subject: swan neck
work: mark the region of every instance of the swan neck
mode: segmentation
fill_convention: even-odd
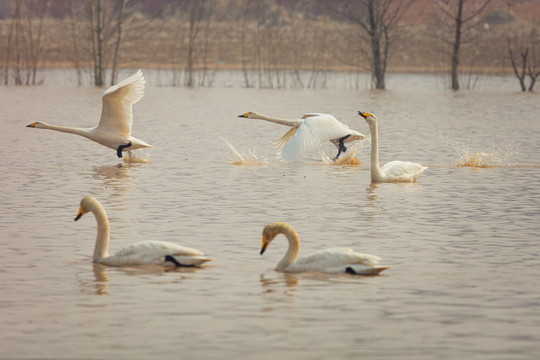
[[[87,136],[88,132],[88,129],[83,128],[79,128],[63,126],[41,123],[41,124],[40,128],[45,129],[53,130],[61,132],[75,134],[83,136]]]
[[[288,126],[294,127],[298,127],[302,122],[302,120],[294,120],[272,117],[260,114],[257,114],[256,117],[258,119],[264,120]]]
[[[371,177],[372,181],[379,181],[382,179],[383,175],[379,162],[378,145],[378,128],[377,123],[370,123],[369,126],[371,134]]]
[[[93,258],[94,262],[98,262],[109,256],[108,252],[109,240],[109,222],[106,213],[104,209],[100,204],[96,203],[91,210],[93,213],[96,219],[98,229]]]
[[[287,238],[289,244],[288,249],[285,255],[279,263],[278,262],[277,269],[279,271],[284,271],[288,266],[296,261],[298,257],[300,246],[300,241],[298,235],[294,229],[290,226],[286,226],[282,228],[282,232]]]

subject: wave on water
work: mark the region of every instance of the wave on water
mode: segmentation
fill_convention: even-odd
[[[261,157],[255,153],[252,149],[249,149],[247,154],[243,154],[239,152],[236,148],[225,139],[222,136],[221,138],[229,148],[232,152],[233,158],[230,164],[235,165],[250,165],[252,166],[269,164],[265,159],[261,159]]]

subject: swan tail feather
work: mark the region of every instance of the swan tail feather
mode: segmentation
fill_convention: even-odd
[[[168,255],[166,256],[165,257],[165,262],[171,262],[174,264],[179,267],[194,267],[199,266],[206,262],[210,261],[212,260],[203,256],[194,256]]]
[[[381,272],[385,270],[390,268],[390,266],[369,266],[358,264],[353,264],[346,267],[345,272],[350,274],[357,275],[377,275]]]

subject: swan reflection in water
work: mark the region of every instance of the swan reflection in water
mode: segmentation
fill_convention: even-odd
[[[109,284],[111,281],[111,277],[119,279],[123,275],[136,276],[152,274],[157,275],[171,272],[184,274],[185,273],[193,273],[198,271],[198,268],[186,268],[186,267],[170,269],[159,266],[148,265],[128,267],[110,267],[106,265],[98,263],[92,263],[92,267],[94,278],[92,281],[81,281],[84,293],[88,293],[89,286],[92,289],[90,293],[97,295],[109,295]],[[175,276],[174,281],[178,281],[180,279]],[[110,270],[114,272],[113,274],[109,274]],[[187,277],[181,277],[182,281]]]
[[[113,192],[112,196],[119,196],[129,190],[133,190],[135,187],[135,182],[131,174],[141,165],[137,164],[130,165],[118,164],[115,165],[97,166],[93,168],[93,178],[97,180],[102,181],[106,188],[111,188]]]

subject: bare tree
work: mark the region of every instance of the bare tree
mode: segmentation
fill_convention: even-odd
[[[521,49],[519,56],[521,59],[521,63],[522,64],[518,65],[518,56],[513,49],[510,39],[508,37],[507,42],[508,51],[513,70],[515,75],[518,79],[523,92],[527,90],[525,82],[527,65],[527,61],[529,49],[528,47]]]
[[[43,22],[49,6],[49,1],[15,0],[14,7],[8,35],[7,45],[7,49],[4,60],[5,65],[4,74],[4,84],[9,84],[11,73],[14,85],[36,85],[38,81],[37,78],[38,66],[40,61],[42,46]]]
[[[533,27],[528,35],[524,36],[515,35],[513,38],[507,37],[507,46],[509,58],[515,75],[518,79],[522,91],[533,91],[537,80],[540,76],[540,41],[537,30]],[[529,76],[529,86],[526,85],[526,77]]]
[[[357,25],[359,30],[358,34],[361,41],[368,44],[370,51],[365,53],[369,58],[373,85],[377,89],[385,89],[386,85],[386,74],[391,46],[398,34],[397,30],[401,16],[411,2],[404,0],[342,0],[338,2],[339,6],[337,7],[324,0],[320,0],[322,4],[332,11],[336,12],[346,19]]]
[[[453,30],[454,30],[453,39],[451,42],[452,49],[451,62],[451,74],[452,90],[456,91],[460,89],[459,78],[460,51],[463,40],[463,34],[465,30],[465,25],[478,17],[493,0],[480,0],[476,1],[456,0],[433,0],[441,12],[454,23]]]
[[[77,81],[78,85],[81,85],[81,79],[80,50],[79,39],[80,35],[76,23],[76,19],[74,5],[74,0],[66,2],[67,11],[69,18],[69,23],[70,27],[69,29],[71,33],[71,40],[73,48],[73,65],[75,68],[77,75]]]
[[[244,83],[246,88],[252,87],[250,80],[249,72],[247,62],[248,64],[248,51],[252,48],[248,46],[247,39],[248,37],[247,32],[249,31],[248,26],[248,17],[250,6],[253,0],[241,0],[240,4],[241,22],[241,61],[242,71],[244,79]],[[253,53],[250,50],[249,53]]]
[[[114,84],[117,80],[118,69],[121,64],[123,45],[129,46],[135,41],[141,41],[152,32],[148,28],[153,19],[136,16],[142,4],[138,1],[116,0],[88,0],[84,1],[76,0],[65,1],[66,7],[66,12],[69,17],[69,29],[65,30],[71,32],[72,60],[80,80],[80,68],[84,62],[88,62],[92,72],[92,80],[95,86],[105,86],[107,69],[111,69],[110,84]]]
[[[104,72],[103,51],[103,47],[104,37],[103,39],[104,24],[102,4],[102,0],[89,0],[90,18],[90,33],[91,37],[92,53],[94,73],[94,86],[104,86]]]
[[[118,14],[116,30],[116,40],[114,46],[112,66],[111,81],[111,86],[116,83],[117,71],[117,65],[118,55],[122,38],[122,28],[124,20],[123,18],[124,14],[125,5],[127,0],[119,0],[119,8],[117,12]]]

